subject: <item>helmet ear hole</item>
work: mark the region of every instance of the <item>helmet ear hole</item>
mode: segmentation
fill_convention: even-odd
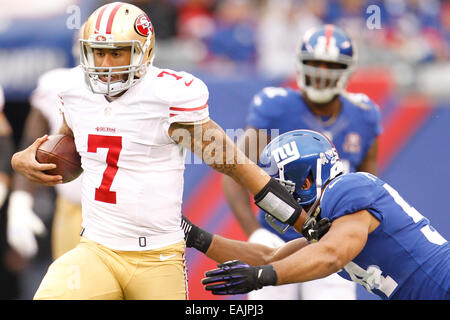
[[[310,171],[302,186],[302,190],[308,190],[312,187],[314,183],[314,179],[312,171]]]

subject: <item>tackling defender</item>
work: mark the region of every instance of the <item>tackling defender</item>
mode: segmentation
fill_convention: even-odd
[[[227,239],[207,232],[191,224],[188,220],[184,221],[188,246],[196,247],[209,257],[221,263],[218,269],[207,272],[202,282],[214,294],[241,294],[267,286],[309,281],[325,277],[334,272],[365,287],[368,291],[384,299],[450,299],[450,243],[431,226],[429,220],[406,202],[397,191],[384,181],[368,173],[343,173],[343,165],[333,144],[324,136],[316,132],[307,130],[294,130],[278,137],[265,148],[261,156],[262,168],[272,176],[291,189],[294,197],[304,205],[305,211],[290,225],[299,231],[319,219],[329,219],[332,223],[328,232],[317,242],[309,244],[305,238],[295,239],[276,249],[261,245]],[[282,149],[290,151],[290,157],[280,158]],[[199,238],[204,239],[201,246],[196,245]]]
[[[378,136],[381,132],[380,115],[377,105],[365,95],[345,92],[347,82],[355,67],[357,60],[356,48],[350,37],[340,28],[329,24],[316,28],[312,28],[306,32],[297,54],[297,82],[301,91],[280,87],[267,87],[255,95],[249,109],[246,132],[238,144],[253,161],[257,162],[259,152],[252,157],[250,148],[246,144],[246,139],[257,140],[260,152],[273,137],[258,134],[258,129],[265,129],[269,132],[276,128],[280,134],[297,129],[309,129],[321,132],[332,140],[342,158],[346,172],[363,171],[377,175]],[[281,235],[265,220],[265,212],[259,212],[255,218],[247,191],[227,177],[223,177],[223,189],[233,213],[248,236],[250,242],[276,247],[301,236],[291,228]],[[249,299],[307,299],[356,299],[356,287],[353,282],[345,281],[335,274],[330,277],[302,284],[271,288],[249,293]]]

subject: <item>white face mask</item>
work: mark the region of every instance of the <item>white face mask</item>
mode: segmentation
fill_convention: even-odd
[[[297,82],[298,86],[304,90],[308,98],[313,102],[322,104],[330,102],[334,97],[344,91],[349,77],[352,71],[352,67],[348,67],[345,69],[327,69],[306,65],[303,63],[298,63],[298,71]]]
[[[122,80],[111,82],[109,78],[107,82],[100,80],[98,75],[86,76],[86,80],[93,93],[104,94],[110,96],[115,96],[128,89],[137,83],[140,78],[131,79],[129,77],[127,81],[122,81]],[[111,74],[111,71],[108,73]]]
[[[340,93],[340,90],[334,89],[317,89],[313,87],[309,86],[308,86],[304,88],[304,89],[309,100],[310,100],[315,103],[322,104],[330,102],[336,95]]]
[[[137,84],[144,75],[148,66],[152,64],[154,56],[149,62],[143,64],[144,56],[149,42],[148,40],[143,48],[141,43],[135,40],[131,41],[120,41],[108,43],[80,40],[81,50],[81,65],[85,73],[86,82],[93,93],[104,94],[110,96],[115,96]],[[108,68],[95,66],[93,55],[93,48],[103,48],[110,49],[111,48],[130,46],[131,52],[130,61],[128,65]],[[111,75],[122,75],[127,74],[126,80],[120,80],[111,82]],[[105,82],[98,77],[102,75],[107,76],[107,81]]]

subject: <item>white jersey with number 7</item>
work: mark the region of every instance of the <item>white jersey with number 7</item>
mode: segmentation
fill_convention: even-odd
[[[199,79],[186,72],[176,72],[151,66],[142,80],[119,97],[109,102],[104,95],[92,93],[85,84],[84,73],[79,66],[71,71],[69,87],[59,94],[59,104],[68,125],[73,131],[77,149],[82,158],[83,176],[82,180],[83,236],[113,249],[128,251],[148,250],[172,244],[183,240],[184,234],[180,228],[185,150],[174,142],[167,133],[171,123],[199,121],[208,118],[208,90],[206,85]]]

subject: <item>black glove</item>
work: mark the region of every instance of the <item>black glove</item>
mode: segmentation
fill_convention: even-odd
[[[301,234],[310,242],[315,242],[320,240],[322,236],[324,236],[328,231],[331,225],[331,223],[328,218],[324,218],[315,223],[315,220],[310,223],[306,224],[306,222],[303,226]]]
[[[205,289],[210,291],[216,295],[239,294],[244,294],[254,290],[260,289],[264,286],[275,285],[277,281],[277,276],[275,271],[271,265],[257,266],[250,266],[238,260],[232,260],[218,265],[218,269],[208,271],[205,273],[206,278],[202,279],[202,284],[205,285]]]
[[[185,235],[186,247],[193,247],[202,252],[206,253],[213,239],[213,235],[195,225],[183,215],[182,216],[181,228],[183,229]]]

